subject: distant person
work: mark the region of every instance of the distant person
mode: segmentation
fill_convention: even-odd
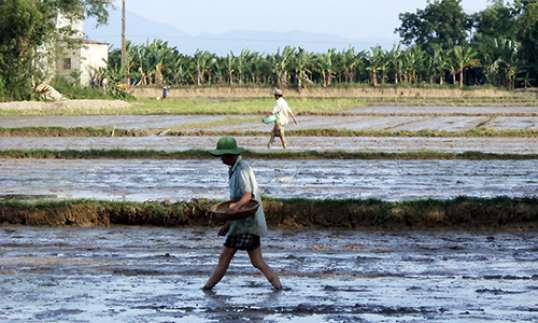
[[[219,258],[218,263],[211,276],[204,286],[203,290],[211,290],[224,276],[233,257],[238,250],[246,250],[253,266],[261,271],[274,288],[278,290],[282,289],[281,283],[275,271],[266,264],[262,256],[260,241],[260,237],[266,236],[267,230],[266,221],[256,179],[251,168],[242,158],[240,154],[245,148],[238,147],[235,139],[231,137],[223,137],[217,143],[216,149],[210,152],[213,156],[220,157],[221,161],[229,167],[229,181],[230,199],[240,199],[237,203],[225,212],[229,214],[235,214],[241,207],[252,199],[256,200],[261,204],[254,215],[243,219],[229,221],[219,230],[218,235],[223,236],[228,235],[224,244],[224,249]]]
[[[276,137],[280,137],[282,143],[283,149],[287,148],[284,132],[284,126],[289,123],[288,116],[291,116],[297,126],[298,122],[287,103],[284,99],[282,91],[279,89],[272,91],[276,101],[274,106],[270,112],[262,119],[262,122],[268,117],[272,115],[276,115],[277,119],[274,123],[274,126],[272,130],[270,139],[267,146],[269,150]]]

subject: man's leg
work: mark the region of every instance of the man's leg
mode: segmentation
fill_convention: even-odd
[[[253,266],[261,271],[274,288],[278,290],[282,289],[282,285],[275,271],[266,264],[262,256],[261,247],[259,247],[254,250],[248,252],[249,257]]]
[[[278,126],[278,136],[280,139],[282,143],[283,149],[286,149],[287,147],[284,132],[284,127],[282,126]]]
[[[207,290],[212,289],[224,276],[233,257],[237,251],[237,249],[229,248],[225,247],[223,251],[219,257],[219,261],[211,276],[202,289]]]
[[[286,141],[284,136],[283,133],[280,137],[282,143],[283,149],[286,149],[287,147]]]
[[[267,147],[269,150],[271,146],[274,141],[277,131],[277,125],[276,122],[271,132],[271,136],[269,141],[267,145]]]

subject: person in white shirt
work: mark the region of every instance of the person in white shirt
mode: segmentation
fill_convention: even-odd
[[[272,115],[276,115],[277,119],[274,123],[274,127],[271,133],[271,136],[267,146],[269,150],[276,137],[280,137],[282,144],[284,150],[287,146],[284,134],[284,125],[288,124],[288,116],[292,116],[291,117],[298,126],[298,121],[292,112],[286,101],[284,100],[282,90],[277,89],[272,93],[277,101],[272,109],[262,120],[262,122],[268,117]]]

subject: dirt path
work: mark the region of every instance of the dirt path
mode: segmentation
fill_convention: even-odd
[[[280,274],[285,290],[275,293],[266,281],[250,264],[245,253],[239,253],[230,266],[229,273],[213,292],[202,292],[201,288],[215,265],[222,242],[213,230],[199,229],[117,228],[42,228],[12,227],[0,229],[0,291],[2,298],[0,305],[0,320],[11,322],[224,322],[262,321],[267,322],[462,322],[536,322],[538,318],[538,289],[536,268],[538,239],[534,233],[508,233],[418,232],[402,233],[331,231],[273,231],[262,241],[267,262]]]

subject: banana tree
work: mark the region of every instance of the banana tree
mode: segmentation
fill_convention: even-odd
[[[404,75],[405,79],[408,83],[414,83],[418,82],[418,76],[417,74],[421,69],[424,62],[424,58],[425,54],[423,50],[418,46],[413,46],[415,47],[407,48],[403,53],[404,71],[405,71]]]
[[[207,78],[207,82],[211,82],[211,69],[215,55],[207,51],[198,49],[194,55],[194,59],[196,70],[196,85],[201,85],[206,83],[206,76]]]
[[[228,80],[228,84],[233,87],[233,82],[237,59],[234,55],[232,51],[231,53],[226,56],[226,57],[221,59],[217,59],[218,64],[217,65],[222,68],[223,74],[227,76],[226,77]]]
[[[297,80],[297,92],[301,92],[302,81],[309,83],[313,83],[309,76],[313,75],[312,74],[311,67],[312,57],[313,55],[308,53],[303,49],[299,47],[298,51],[295,57],[293,65],[295,66],[295,73]]]
[[[370,47],[371,52],[366,54],[366,70],[370,73],[372,85],[376,88],[378,84],[377,81],[377,73],[382,71],[383,62],[384,58],[384,54],[381,46]]]
[[[402,76],[404,72],[404,63],[401,48],[401,43],[397,43],[399,44],[393,46],[392,50],[387,53],[387,58],[386,58],[390,63],[393,72],[394,78],[394,84],[399,84],[401,80]]]
[[[176,85],[180,85],[195,84],[195,71],[194,62],[192,58],[188,56],[179,55],[175,60],[173,67],[175,83]]]
[[[295,48],[291,48],[290,46],[283,47],[282,53],[280,53],[280,47],[274,56],[274,60],[273,71],[277,77],[278,86],[281,88],[286,85],[287,85],[288,81],[288,70],[291,62],[295,53]]]
[[[331,83],[332,79],[336,73],[333,64],[333,58],[335,55],[335,49],[331,49],[326,52],[318,56],[315,65],[315,69],[321,74],[322,80],[322,87],[327,88]]]
[[[256,83],[260,83],[265,84],[269,83],[271,78],[272,72],[272,56],[268,55],[264,57],[257,53],[253,54],[251,66],[253,75],[253,81]]]
[[[249,68],[248,63],[250,56],[250,51],[247,49],[243,49],[240,54],[236,59],[237,72],[238,76],[238,81],[240,85],[243,84],[244,77],[247,72],[248,72]]]
[[[432,45],[433,53],[427,60],[428,72],[430,76],[430,84],[434,84],[434,79],[437,75],[439,78],[439,85],[443,84],[445,69],[446,71],[446,64],[443,56],[444,52],[442,48],[439,44]]]
[[[357,71],[359,65],[360,59],[364,54],[364,52],[355,53],[355,48],[349,45],[349,48],[341,53],[340,58],[340,63],[342,67],[342,77],[344,82],[350,83],[354,82],[356,77]]]
[[[151,65],[150,70],[154,80],[154,84],[158,85],[162,85],[165,81],[163,77],[163,73],[168,73],[170,69],[170,65],[172,64],[172,59],[174,55],[173,49],[168,46],[168,42],[164,42],[159,40],[154,40],[148,48],[148,58]]]

